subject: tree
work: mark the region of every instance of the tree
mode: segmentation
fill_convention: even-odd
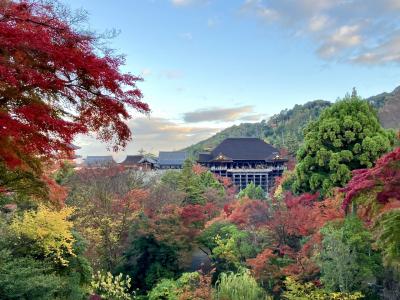
[[[322,289],[317,288],[314,284],[310,282],[303,284],[296,282],[292,277],[287,277],[285,281],[285,285],[286,289],[283,293],[281,298],[288,300],[316,300],[325,299],[348,300],[355,300],[364,298],[361,292],[357,292],[352,293],[330,292],[326,291]]]
[[[400,222],[400,148],[398,148],[379,159],[373,168],[367,169],[354,170],[352,179],[341,191],[345,193],[345,197],[342,206],[347,212],[350,208],[350,204],[353,204],[353,208],[358,207],[359,214],[363,217],[367,224],[371,225],[371,219],[372,223],[371,229],[376,238],[376,245],[383,251],[385,265],[396,267],[400,267],[400,234],[398,229]]]
[[[177,249],[165,243],[159,242],[153,237],[149,236],[140,236],[132,240],[123,256],[123,260],[120,265],[116,270],[118,272],[129,275],[133,280],[132,284],[133,288],[138,288],[143,291],[150,290],[161,278],[173,278],[180,273],[180,269]]]
[[[258,199],[260,200],[265,199],[265,193],[261,186],[256,186],[253,181],[251,183],[247,185],[245,189],[241,190],[239,194],[238,195],[239,198],[247,197],[251,199]]]
[[[134,294],[132,296],[129,292],[131,279],[129,276],[122,277],[124,276],[121,274],[114,276],[109,272],[105,273],[98,271],[93,277],[91,283],[92,292],[100,296],[104,299],[115,300],[130,300],[135,299]]]
[[[23,255],[30,255],[45,258],[49,258],[62,266],[68,266],[69,262],[68,258],[75,255],[73,252],[73,245],[75,241],[71,230],[73,225],[71,221],[67,220],[72,213],[72,209],[66,207],[60,211],[52,211],[44,207],[39,207],[38,211],[29,211],[20,216],[15,217],[10,225],[10,229],[12,233],[14,241],[13,245],[18,245],[18,251]]]
[[[40,175],[42,160],[71,152],[71,142],[78,133],[96,132],[99,139],[108,143],[115,150],[122,149],[131,138],[131,133],[125,121],[130,117],[127,109],[132,108],[141,112],[149,112],[149,106],[141,101],[142,95],[136,84],[139,78],[130,74],[121,73],[119,69],[124,63],[124,58],[113,55],[111,51],[105,51],[101,55],[97,45],[99,40],[95,35],[80,32],[75,21],[82,19],[82,16],[72,16],[67,9],[35,0],[1,1],[0,8],[0,72],[0,163],[10,168],[21,168]]]
[[[325,226],[321,231],[323,238],[321,252],[318,259],[321,270],[321,280],[327,290],[334,292],[337,291],[344,292],[367,291],[369,285],[375,282],[378,274],[382,271],[380,254],[372,249],[372,235],[363,225],[357,217],[349,216],[342,222],[332,222]]]
[[[267,299],[265,291],[260,287],[256,281],[250,274],[249,270],[242,270],[237,273],[222,273],[219,278],[216,284],[215,293],[214,298],[218,300],[240,300],[244,299],[249,300],[258,300]]]
[[[375,111],[367,102],[356,96],[348,96],[323,111],[318,120],[310,123],[305,130],[305,140],[303,145],[299,150],[297,156],[298,163],[296,167],[296,179],[292,188],[297,192],[319,192],[323,195],[328,194],[333,187],[343,187],[351,178],[351,171],[364,167],[372,167],[376,159],[390,150],[394,140],[393,132],[385,131],[380,125]]]
[[[29,257],[14,258],[10,252],[3,249],[0,253],[0,298],[3,299],[53,299],[61,284],[60,276],[53,274],[50,266],[44,262],[41,262]]]

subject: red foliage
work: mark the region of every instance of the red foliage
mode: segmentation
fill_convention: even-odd
[[[197,175],[199,175],[208,171],[208,169],[198,164],[194,164],[192,168],[193,172]]]
[[[398,148],[393,151],[385,155],[378,160],[373,168],[367,169],[353,170],[353,177],[347,185],[347,186],[340,190],[346,194],[342,206],[346,211],[351,202],[359,195],[364,192],[366,192],[377,189],[377,201],[382,204],[388,203],[390,199],[396,200],[400,200],[400,148]]]
[[[106,54],[99,56],[95,47],[96,37],[77,32],[68,20],[67,12],[60,13],[51,5],[45,5],[42,1],[24,1],[1,1],[0,8],[0,88],[0,161],[4,161],[8,167],[27,167],[32,157],[38,156],[42,158],[54,157],[61,152],[67,152],[75,135],[80,133],[97,132],[100,139],[110,143],[115,151],[124,146],[131,137],[131,133],[124,121],[129,118],[128,107],[144,112],[150,111],[146,103],[141,102],[142,95],[135,85],[140,78],[119,72],[119,68],[124,62],[123,58]]]
[[[255,277],[259,279],[268,279],[277,277],[277,276],[279,272],[279,267],[270,265],[270,260],[275,258],[277,257],[272,249],[266,248],[254,258],[250,259],[249,259],[245,262],[250,266]]]
[[[46,185],[48,189],[49,195],[49,199],[48,199],[51,203],[57,207],[62,207],[68,195],[68,191],[67,188],[58,184],[51,178],[43,174],[42,179],[42,180]]]
[[[234,202],[229,205],[224,207],[224,211],[228,212],[227,219],[231,222],[241,227],[259,227],[265,224],[268,219],[270,214],[268,205],[264,202],[260,200],[243,199]]]
[[[217,210],[216,206],[212,203],[208,203],[204,205],[195,204],[193,205],[187,205],[182,208],[181,215],[184,225],[187,226],[194,224],[204,225],[205,222],[209,220],[216,214]]]

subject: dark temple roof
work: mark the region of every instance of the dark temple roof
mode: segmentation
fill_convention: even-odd
[[[128,155],[124,161],[120,163],[124,165],[135,164],[139,163],[144,157],[143,155]]]
[[[130,165],[146,163],[155,164],[158,162],[154,159],[153,158],[142,155],[128,155],[124,161],[119,164],[126,165]]]
[[[159,154],[158,163],[160,166],[165,165],[183,165],[184,162],[187,158],[187,153],[183,151],[172,151],[168,152],[164,151],[160,151]]]
[[[88,156],[86,157],[88,158],[84,159],[84,164],[87,166],[105,166],[115,164],[115,162],[112,157],[113,156]]]
[[[225,159],[238,160],[270,160],[274,159],[276,155],[279,151],[274,147],[266,143],[262,140],[257,138],[227,138],[222,142],[213,150],[209,153],[200,153],[198,162],[205,162],[213,160],[218,160],[218,158],[224,157]]]

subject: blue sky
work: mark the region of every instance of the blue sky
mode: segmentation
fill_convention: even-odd
[[[137,0],[93,1],[63,0],[73,9],[84,8],[89,14],[88,23],[91,29],[101,33],[108,29],[117,29],[121,33],[109,42],[109,46],[126,55],[126,64],[124,70],[143,77],[144,81],[139,85],[152,109],[150,118],[137,116],[129,122],[135,136],[125,152],[134,153],[141,148],[156,153],[160,150],[178,149],[204,139],[222,128],[238,123],[265,119],[283,109],[315,99],[335,100],[356,87],[361,95],[366,97],[394,89],[399,84],[400,40],[400,27],[397,18],[400,12],[400,0],[295,0]],[[106,154],[106,147],[92,138],[80,137],[77,141],[82,147],[79,154]],[[124,157],[123,152],[116,157]]]

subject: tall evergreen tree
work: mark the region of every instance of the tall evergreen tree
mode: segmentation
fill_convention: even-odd
[[[305,139],[304,143],[297,153],[296,179],[292,188],[297,192],[320,192],[324,195],[328,194],[332,187],[343,187],[350,179],[352,170],[373,166],[376,159],[391,149],[394,141],[394,133],[384,129],[380,126],[375,110],[353,92],[353,96],[347,96],[325,110],[316,122],[310,122],[305,131]]]

